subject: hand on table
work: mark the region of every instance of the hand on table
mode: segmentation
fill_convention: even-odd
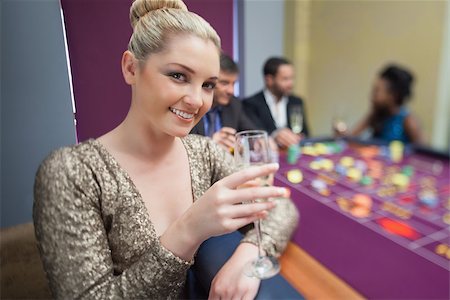
[[[278,130],[274,136],[274,138],[276,142],[280,147],[285,148],[286,148],[292,145],[297,144],[301,141],[301,136],[294,133],[288,128],[283,128]]]
[[[223,147],[229,152],[230,148],[234,148],[236,130],[232,128],[228,127],[222,127],[220,130],[213,134],[212,139],[217,143]]]
[[[244,268],[247,263],[255,259],[258,254],[258,250],[255,245],[248,243],[241,243],[231,257],[218,272],[212,282],[209,294],[209,299],[240,299],[249,300],[254,299],[258,292],[260,284],[260,279],[253,277],[249,277],[244,274]]]

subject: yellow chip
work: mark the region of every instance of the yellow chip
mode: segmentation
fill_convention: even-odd
[[[444,224],[445,223],[450,225],[450,213],[446,213],[443,217]]]
[[[404,174],[400,173],[397,173],[392,176],[392,183],[397,186],[401,187],[405,187],[409,185],[409,177]]]
[[[347,168],[348,168],[354,165],[354,160],[353,158],[348,156],[345,156],[341,158],[340,163],[343,166]]]
[[[350,206],[350,204],[348,200],[344,198],[340,197],[337,200],[337,202],[342,211],[348,211]]]
[[[314,146],[315,152],[319,155],[323,155],[328,154],[328,150],[325,144],[321,143],[316,143]]]
[[[362,172],[358,169],[354,168],[349,168],[347,172],[347,176],[351,179],[355,181],[360,181],[360,180],[362,176]]]
[[[295,169],[287,172],[287,178],[290,182],[295,184],[299,183],[303,181],[303,175],[301,171],[297,169]]]
[[[313,156],[317,156],[317,154],[315,150],[312,146],[304,146],[302,149],[302,154]]]
[[[435,252],[440,255],[445,255],[447,251],[448,250],[449,250],[448,246],[444,244],[440,244],[436,247]]]
[[[322,161],[322,168],[326,171],[330,172],[334,169],[334,165],[333,161],[329,159],[326,159]]]
[[[322,164],[321,161],[315,161],[311,162],[309,166],[310,166],[311,169],[316,170],[320,170],[322,168]]]

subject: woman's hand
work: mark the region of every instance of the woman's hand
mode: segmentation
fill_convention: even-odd
[[[287,189],[278,187],[259,187],[256,182],[258,178],[270,175],[278,170],[278,164],[270,164],[262,166],[248,168],[228,176],[217,182],[198,200],[194,204],[185,215],[186,226],[193,229],[195,238],[203,241],[210,237],[232,232],[258,219],[264,218],[267,214],[267,211],[275,207],[275,203],[271,202],[265,202],[253,203],[254,200],[280,196],[286,194]]]
[[[242,299],[247,300],[254,299],[257,294],[260,284],[260,279],[253,277],[249,277],[244,274],[244,268],[247,263],[255,259],[258,254],[258,250],[255,245],[248,243],[241,243],[232,256],[224,265],[216,275],[212,282],[209,294],[209,299]]]
[[[190,260],[201,243],[210,237],[232,232],[258,219],[266,217],[270,209],[274,208],[276,204],[273,202],[266,202],[252,203],[255,199],[260,199],[283,196],[287,194],[287,189],[278,187],[257,187],[255,186],[236,189],[242,185],[248,186],[252,180],[254,186],[257,178],[269,175],[277,171],[279,167],[278,164],[266,164],[268,165],[250,167],[228,176],[217,182],[199,199],[186,212],[183,216],[171,225],[161,237],[161,243],[176,255],[186,260]]]

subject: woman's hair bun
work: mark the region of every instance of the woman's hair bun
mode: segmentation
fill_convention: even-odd
[[[130,21],[133,28],[135,27],[140,18],[148,14],[149,12],[161,9],[180,9],[186,11],[188,11],[187,7],[182,0],[135,0],[132,5],[130,9]]]

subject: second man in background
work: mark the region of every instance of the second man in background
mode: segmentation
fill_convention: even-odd
[[[258,128],[266,130],[275,140],[280,147],[285,148],[291,145],[299,143],[302,136],[308,136],[309,133],[307,124],[304,104],[302,99],[291,94],[294,82],[294,70],[293,66],[287,59],[279,57],[272,57],[267,60],[263,69],[265,88],[258,93],[244,100],[244,109],[248,116]]]

